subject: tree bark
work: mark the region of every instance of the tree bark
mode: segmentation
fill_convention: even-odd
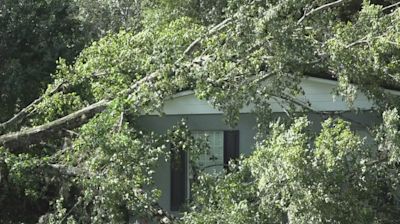
[[[31,128],[17,132],[7,134],[0,136],[0,146],[4,146],[8,148],[13,152],[18,152],[26,150],[25,148],[29,145],[39,143],[51,137],[60,137],[65,135],[65,129],[73,129],[78,127],[85,123],[94,116],[98,113],[102,111],[109,105],[110,101],[103,100],[88,106],[80,110],[61,118],[43,125]]]
[[[21,122],[27,118],[34,108],[37,105],[44,100],[46,96],[51,96],[58,92],[64,87],[65,83],[66,82],[61,82],[53,89],[48,93],[43,95],[31,103],[26,107],[16,114],[11,118],[5,122],[4,123],[0,123],[0,134],[4,133],[7,129],[18,126]]]

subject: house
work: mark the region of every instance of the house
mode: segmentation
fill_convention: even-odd
[[[217,110],[206,101],[197,99],[192,91],[185,91],[177,94],[165,103],[163,110],[166,115],[160,116],[156,113],[142,116],[138,121],[139,126],[145,130],[151,130],[162,134],[185,117],[188,126],[195,136],[207,135],[210,147],[210,152],[201,156],[198,162],[203,168],[214,172],[223,169],[222,167],[232,158],[236,158],[241,154],[249,154],[253,150],[255,142],[254,137],[256,134],[256,119],[253,113],[251,105],[245,107],[240,110],[240,119],[236,127],[231,127],[224,123],[222,112]],[[302,80],[301,85],[306,93],[301,96],[296,96],[298,100],[308,100],[315,111],[326,112],[340,112],[342,117],[352,122],[352,128],[357,132],[367,137],[370,137],[366,127],[371,126],[379,120],[378,115],[370,110],[374,107],[373,102],[369,101],[365,95],[359,94],[352,107],[359,109],[358,113],[354,112],[340,97],[336,97],[332,94],[333,90],[337,85],[337,81],[313,77],[307,77]],[[187,157],[191,155],[181,154],[176,156],[182,163],[166,162],[161,162],[159,169],[156,171],[155,178],[156,185],[162,190],[162,195],[159,203],[164,208],[171,211],[177,211],[182,204],[190,195],[190,173]],[[312,128],[318,129],[320,122],[324,117],[319,113],[309,113],[310,121],[314,121]],[[278,115],[285,116],[284,109],[279,102],[271,101],[272,111]],[[399,96],[400,92],[392,90],[386,90]]]

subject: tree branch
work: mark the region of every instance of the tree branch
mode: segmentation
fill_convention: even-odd
[[[0,136],[0,145],[10,148],[10,151],[17,152],[23,150],[18,148],[41,142],[45,139],[51,137],[61,136],[65,135],[65,131],[62,129],[73,129],[87,122],[87,121],[98,113],[102,111],[109,105],[110,101],[103,100],[88,106],[80,110],[61,118],[43,125],[20,131],[15,133],[11,133]]]
[[[176,63],[179,63],[186,55],[190,55],[196,50],[199,48],[200,43],[204,37],[199,37],[188,46],[185,50],[182,57],[179,59],[178,59]],[[206,35],[204,36],[208,36],[220,31],[221,30],[227,26],[229,25],[232,20],[231,18],[227,18],[220,23],[216,25],[208,31]]]
[[[297,24],[299,24],[303,22],[306,18],[307,17],[317,12],[325,9],[332,6],[339,4],[343,2],[343,0],[336,0],[338,1],[331,2],[324,5],[323,5],[311,10],[312,11],[305,12],[303,16],[298,20]]]
[[[112,99],[105,99],[88,106],[80,110],[61,118],[43,125],[31,128],[17,132],[0,135],[0,146],[4,146],[10,148],[11,151],[16,152],[24,151],[23,147],[30,146],[28,145],[39,143],[51,137],[60,137],[65,136],[66,132],[62,130],[68,129],[69,130],[79,127],[85,123],[96,114],[103,111],[110,103]],[[138,91],[140,86],[147,82],[152,82],[162,74],[156,71],[133,83],[129,88],[122,91],[117,95],[122,96],[127,95],[128,100],[132,98],[134,94]],[[221,30],[229,24],[232,19],[228,18],[215,26],[207,32],[207,35],[211,35]],[[197,49],[193,49],[193,46],[205,37],[196,40],[190,44],[186,51],[191,51],[192,53]],[[186,57],[186,53],[174,63],[177,64]],[[25,116],[23,111],[21,115],[16,115],[17,119],[12,120],[17,120]],[[62,86],[61,84],[54,89],[58,90]],[[36,101],[43,101],[43,96]],[[28,109],[24,111],[29,111],[30,107],[28,105]],[[32,104],[36,105],[38,102]],[[56,92],[55,90],[50,92]]]
[[[39,143],[51,137],[62,137],[68,134],[65,130],[74,129],[86,123],[87,122],[98,113],[103,111],[111,102],[111,100],[102,100],[98,102],[90,105],[80,110],[63,117],[56,120],[43,125],[31,128],[17,132],[0,135],[0,146],[4,146],[8,148],[13,152],[19,152],[24,151],[23,147],[33,144]],[[155,72],[148,76],[147,76],[136,82],[128,89],[120,92],[120,94],[129,94],[129,99],[134,92],[138,90],[138,89],[143,83],[153,81],[157,76],[158,78],[159,73]]]
[[[15,127],[16,126],[25,119],[29,115],[36,105],[43,101],[45,97],[54,95],[56,93],[64,86],[65,82],[61,82],[52,90],[48,93],[43,95],[37,99],[35,100],[26,107],[12,117],[12,118],[5,122],[0,124],[0,134],[4,133],[4,131],[14,126]]]
[[[400,2],[399,2],[392,4],[382,8],[382,11],[384,11],[388,9],[391,9],[392,8],[400,5]]]
[[[366,36],[362,38],[349,44],[345,46],[346,49],[350,48],[356,45],[363,44],[368,44],[369,42],[367,40],[367,36]]]
[[[98,113],[101,112],[110,104],[111,100],[102,100],[98,102],[90,105],[80,110],[61,118],[43,125],[31,128],[17,132],[8,134],[0,135],[0,146],[4,146],[10,148],[10,151],[15,152],[19,152],[24,151],[23,147],[33,144],[42,142],[45,139],[52,137],[61,137],[66,135],[65,129],[73,129],[78,127],[84,124]],[[134,92],[144,83],[153,81],[160,73],[154,72],[148,76],[147,76],[136,82],[129,88],[123,91],[119,94],[122,95],[129,94],[128,98],[131,98]]]
[[[89,171],[86,171],[77,167],[75,167],[59,164],[48,164],[48,168],[49,167],[53,169],[58,173],[61,175],[75,177],[80,177],[89,178],[92,176],[96,176],[96,173],[89,173]],[[171,224],[177,219],[173,215],[166,211],[157,203],[152,203],[154,204],[149,205],[149,210],[152,215],[152,217],[156,219],[161,224]],[[132,189],[136,197],[141,198],[141,196],[145,195],[146,193],[143,189],[139,188]]]

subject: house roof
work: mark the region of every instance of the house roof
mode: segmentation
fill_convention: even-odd
[[[334,89],[337,85],[337,80],[308,76],[303,79],[300,85],[301,85],[305,93],[304,95],[296,96],[296,100],[305,104],[310,103],[312,109],[316,111],[322,111],[326,112],[333,111],[348,111],[352,109],[367,110],[373,109],[376,105],[362,93],[358,93],[357,97],[352,106],[349,106],[342,97],[333,95]],[[222,112],[213,107],[209,102],[197,98],[193,90],[186,90],[178,93],[165,102],[163,110],[166,115],[198,114],[221,114]],[[287,104],[284,100],[277,98],[270,99],[271,108],[273,112],[285,112]],[[246,105],[239,111],[242,113],[252,113],[255,105]],[[392,94],[400,95],[400,91],[389,89],[385,89]],[[155,111],[152,115],[159,115]]]
[[[311,74],[307,74],[307,76],[312,77],[329,80],[336,81],[337,81],[337,76],[336,78],[334,74],[324,73],[315,73]],[[400,91],[400,85],[394,82],[393,83],[387,82],[386,82],[382,84],[381,87],[387,90],[389,90]]]

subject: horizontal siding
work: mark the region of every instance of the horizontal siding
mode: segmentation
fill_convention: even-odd
[[[342,97],[333,95],[334,89],[337,85],[336,81],[327,80],[311,77],[303,79],[301,85],[306,95],[295,96],[299,102],[309,102],[315,111],[347,111],[353,109],[370,110],[374,105],[374,103],[368,100],[364,94],[359,93],[354,103],[351,107],[342,99]],[[204,100],[200,100],[194,95],[193,91],[186,91],[176,95],[169,100],[166,101],[163,110],[166,115],[195,114],[222,114],[222,112],[216,109],[208,102]],[[277,99],[281,102],[277,102],[276,99],[270,99],[272,112],[285,112],[281,105],[286,106],[282,104],[283,100]],[[250,113],[253,111],[254,105],[249,105],[244,107],[239,111],[242,113]],[[391,93],[395,94],[396,92],[392,91]],[[151,114],[155,115],[156,113]]]

